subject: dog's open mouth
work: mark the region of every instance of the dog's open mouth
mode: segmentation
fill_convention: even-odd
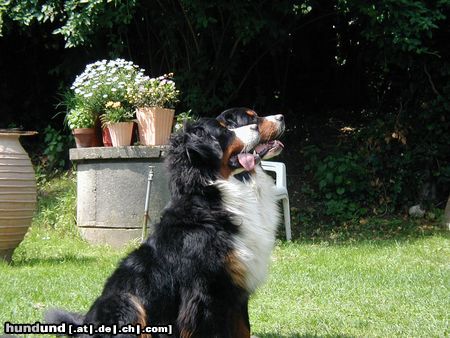
[[[256,166],[260,163],[261,159],[260,155],[255,151],[253,151],[253,153],[244,152],[236,154],[230,157],[230,164],[232,167],[245,169],[243,170],[247,171],[251,171],[254,170]]]
[[[230,166],[236,168],[242,168],[243,170],[248,172],[254,170],[256,166],[260,163],[262,159],[269,159],[279,155],[282,151],[284,147],[283,143],[278,140],[274,140],[264,143],[258,144],[255,148],[252,153],[248,152],[243,152],[235,154],[230,157]]]
[[[268,159],[279,155],[282,151],[284,147],[283,143],[281,141],[277,140],[273,140],[265,143],[262,143],[256,146],[255,151],[259,156],[260,158],[264,159]]]
[[[230,157],[229,163],[232,168],[239,169],[249,172],[255,169],[256,166],[264,159],[269,159],[273,157],[278,156],[282,151],[284,147],[283,143],[278,140],[275,140],[259,144],[258,144],[252,152],[243,152],[235,154]]]
[[[237,155],[238,160],[239,162],[246,171],[250,171],[254,169],[257,164],[259,164],[259,163],[261,159],[258,153],[254,152],[253,154],[247,153],[241,153]]]

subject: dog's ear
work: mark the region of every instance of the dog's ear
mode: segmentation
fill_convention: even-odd
[[[254,110],[244,107],[238,107],[236,108],[231,108],[224,111],[216,118],[222,126],[229,128],[235,128],[246,125],[250,124],[257,123],[258,115]]]
[[[222,157],[223,153],[217,140],[217,139],[210,135],[188,134],[190,135],[186,135],[185,147],[187,156],[191,164],[195,167],[211,166],[211,161],[214,159],[219,159]]]
[[[235,118],[234,109],[229,109],[224,111],[215,119],[223,126],[229,128],[234,128],[237,126],[236,123]]]

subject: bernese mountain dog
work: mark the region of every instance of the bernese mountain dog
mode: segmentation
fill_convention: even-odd
[[[252,124],[257,124],[260,132],[261,144],[255,149],[261,159],[267,160],[279,155],[285,146],[277,139],[284,133],[285,127],[284,117],[282,114],[260,117],[254,110],[243,107],[238,107],[236,108],[231,108],[224,111],[216,118],[221,124],[229,128],[236,128]]]
[[[242,163],[246,170],[233,176],[227,183],[227,187],[239,187],[239,192],[229,193],[229,196],[241,195],[238,199],[232,199],[236,201],[243,200],[247,203],[231,208],[232,203],[226,204],[226,208],[234,215],[239,215],[240,219],[248,218],[244,224],[246,224],[239,236],[241,245],[239,252],[247,251],[242,260],[246,268],[247,274],[254,277],[248,280],[247,288],[251,293],[264,282],[269,264],[271,252],[275,241],[277,226],[279,222],[279,210],[278,203],[273,194],[274,181],[262,168],[258,163]],[[263,117],[258,116],[256,112],[248,108],[240,107],[225,110],[216,119],[223,125],[231,129],[256,124],[260,134],[260,143],[255,148],[254,153],[258,159],[266,160],[279,155],[285,146],[277,139],[283,134],[285,127],[284,116],[281,114]],[[244,183],[243,188],[236,181]]]
[[[273,191],[274,181],[257,163],[254,163],[250,157],[242,163],[246,170],[233,176],[221,189],[226,192],[225,208],[232,214],[234,218],[241,221],[243,225],[235,243],[235,249],[240,263],[244,265],[245,276],[242,285],[250,294],[265,281],[270,263],[270,257],[275,241],[277,226],[279,222],[279,210],[278,203],[274,196]],[[279,155],[285,146],[277,139],[284,133],[285,127],[284,116],[280,114],[261,117],[252,109],[241,107],[224,110],[216,119],[224,126],[231,129],[256,124],[260,134],[260,143],[255,148],[255,154],[257,158],[267,160]],[[242,312],[248,314],[248,304],[244,304]]]
[[[142,326],[159,325],[172,325],[174,337],[189,338],[199,337],[210,338],[217,337],[250,338],[247,304],[249,295],[265,279],[269,257],[274,241],[273,235],[277,220],[276,204],[266,196],[271,194],[266,183],[258,185],[261,191],[246,182],[235,177],[239,173],[257,170],[259,156],[252,150],[261,142],[257,124],[250,124],[240,127],[225,126],[217,119],[204,119],[185,126],[183,132],[174,134],[171,138],[167,159],[168,164],[171,199],[154,231],[141,246],[127,256],[107,280],[102,292],[85,315],[59,310],[50,310],[46,315],[46,323],[64,323],[80,327],[90,323],[95,327],[110,325],[124,326],[129,324]],[[110,337],[105,332],[78,336]],[[114,337],[134,337],[137,335],[118,332]],[[151,338],[166,337],[164,334],[152,333]]]

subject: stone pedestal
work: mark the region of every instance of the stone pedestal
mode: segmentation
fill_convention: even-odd
[[[150,165],[154,167],[154,173],[149,205],[149,232],[151,232],[151,226],[159,221],[161,212],[169,200],[168,179],[164,162],[166,147],[156,147],[129,146],[131,147],[98,147],[70,149],[70,158],[77,166],[77,224],[83,237],[89,242],[95,244],[108,244],[115,247],[119,247],[134,239],[140,239],[144,220],[145,200],[149,169]]]

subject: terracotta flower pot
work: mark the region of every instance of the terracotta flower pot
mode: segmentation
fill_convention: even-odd
[[[118,122],[120,123],[116,123],[110,124],[108,125],[108,129],[111,137],[112,145],[115,146],[129,146],[131,143],[132,134],[133,126],[134,122]]]
[[[157,107],[142,107],[137,109],[136,114],[138,125],[140,143],[144,145],[163,145],[167,144],[172,130],[174,111],[173,109],[169,109]]]
[[[0,132],[0,259],[10,260],[13,252],[23,239],[26,232],[31,223],[36,205],[36,183],[34,170],[27,154],[19,142],[19,135],[32,135],[36,134],[32,132],[4,133]]]
[[[100,146],[100,142],[97,135],[95,128],[79,128],[73,130],[72,133],[74,135],[75,141],[77,148],[90,147],[95,147]]]
[[[107,147],[112,147],[112,142],[109,130],[106,126],[105,128],[102,128],[102,141],[104,146]]]

